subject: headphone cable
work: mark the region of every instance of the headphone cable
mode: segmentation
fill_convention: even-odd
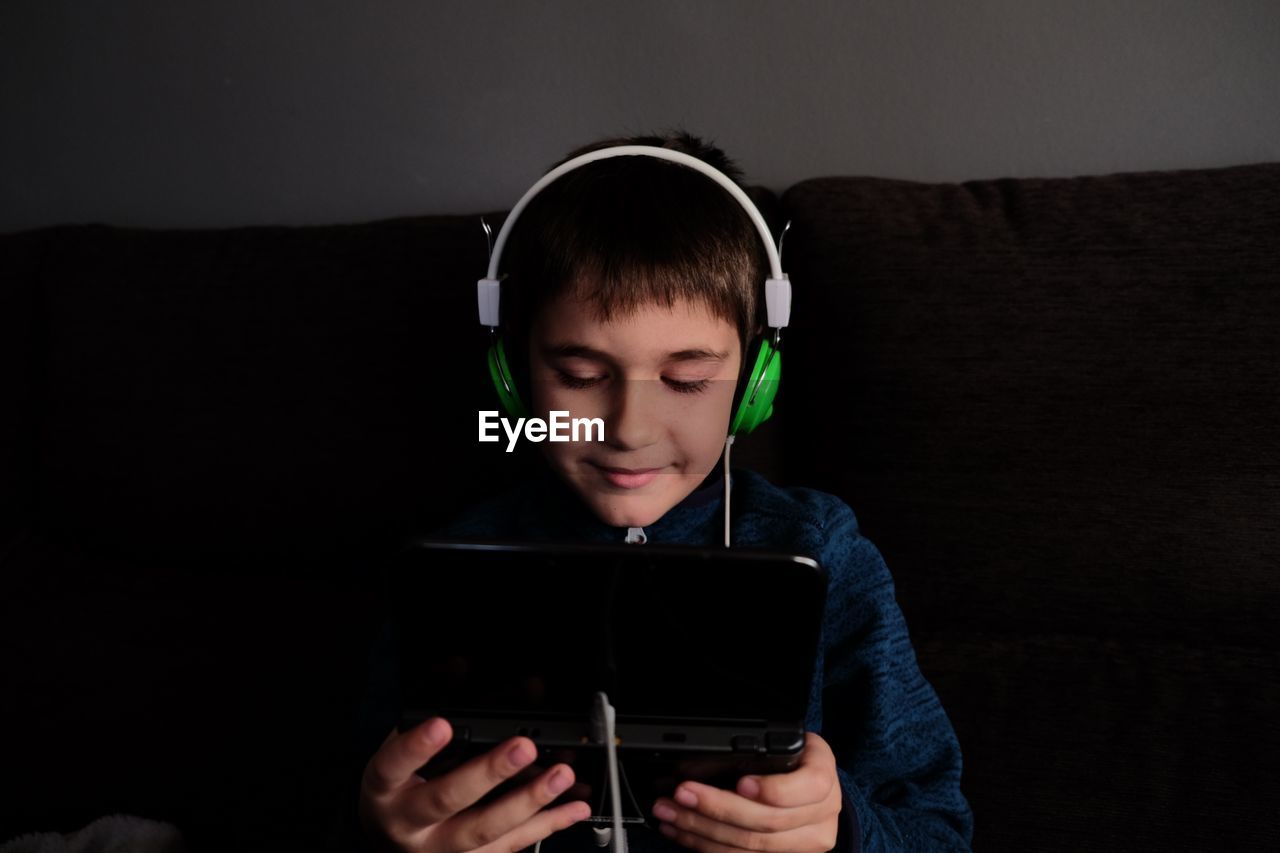
[[[730,467],[730,451],[735,439],[734,435],[730,434],[726,439],[724,457],[724,527],[723,531],[725,548],[730,548],[730,498],[731,490]]]

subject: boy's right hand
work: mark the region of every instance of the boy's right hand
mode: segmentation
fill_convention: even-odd
[[[542,810],[573,784],[575,774],[567,764],[558,764],[497,800],[480,806],[473,805],[495,786],[530,766],[536,757],[537,750],[530,738],[516,737],[442,776],[425,781],[414,772],[439,753],[452,737],[451,726],[442,718],[433,718],[404,733],[393,732],[369,761],[362,778],[359,812],[366,829],[390,842],[394,849],[419,853],[459,853],[470,850],[515,853],[590,815],[590,807],[584,801],[573,801],[548,810]]]

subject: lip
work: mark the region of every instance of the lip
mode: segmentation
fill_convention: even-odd
[[[591,462],[611,484],[617,487],[627,489],[637,489],[649,484],[654,480],[663,469],[659,467],[649,468],[629,468],[604,466]]]

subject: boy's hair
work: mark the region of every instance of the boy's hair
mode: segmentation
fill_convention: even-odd
[[[650,303],[670,306],[682,298],[698,302],[737,328],[742,346],[759,330],[760,290],[768,267],[766,253],[751,219],[736,200],[710,178],[678,164],[645,156],[609,158],[584,165],[560,177],[531,200],[510,235],[503,263],[513,285],[504,289],[503,304],[511,306],[510,333],[523,356],[532,319],[539,309],[567,292],[591,302],[602,321]],[[718,148],[683,131],[667,135],[604,139],[575,150],[551,168],[587,152],[620,145],[647,145],[679,151],[707,162],[741,185],[741,170]]]

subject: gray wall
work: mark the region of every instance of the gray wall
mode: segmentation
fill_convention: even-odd
[[[859,174],[935,181],[1201,167],[1280,159],[1280,2],[1048,2],[1044,0],[883,0],[879,2],[435,2],[269,2],[4,0],[0,8],[0,230],[86,220],[155,227],[334,222],[433,212],[468,212],[509,206],[549,163],[577,144],[605,135],[679,125],[714,139],[740,161],[750,180],[778,189],[809,176]]]

